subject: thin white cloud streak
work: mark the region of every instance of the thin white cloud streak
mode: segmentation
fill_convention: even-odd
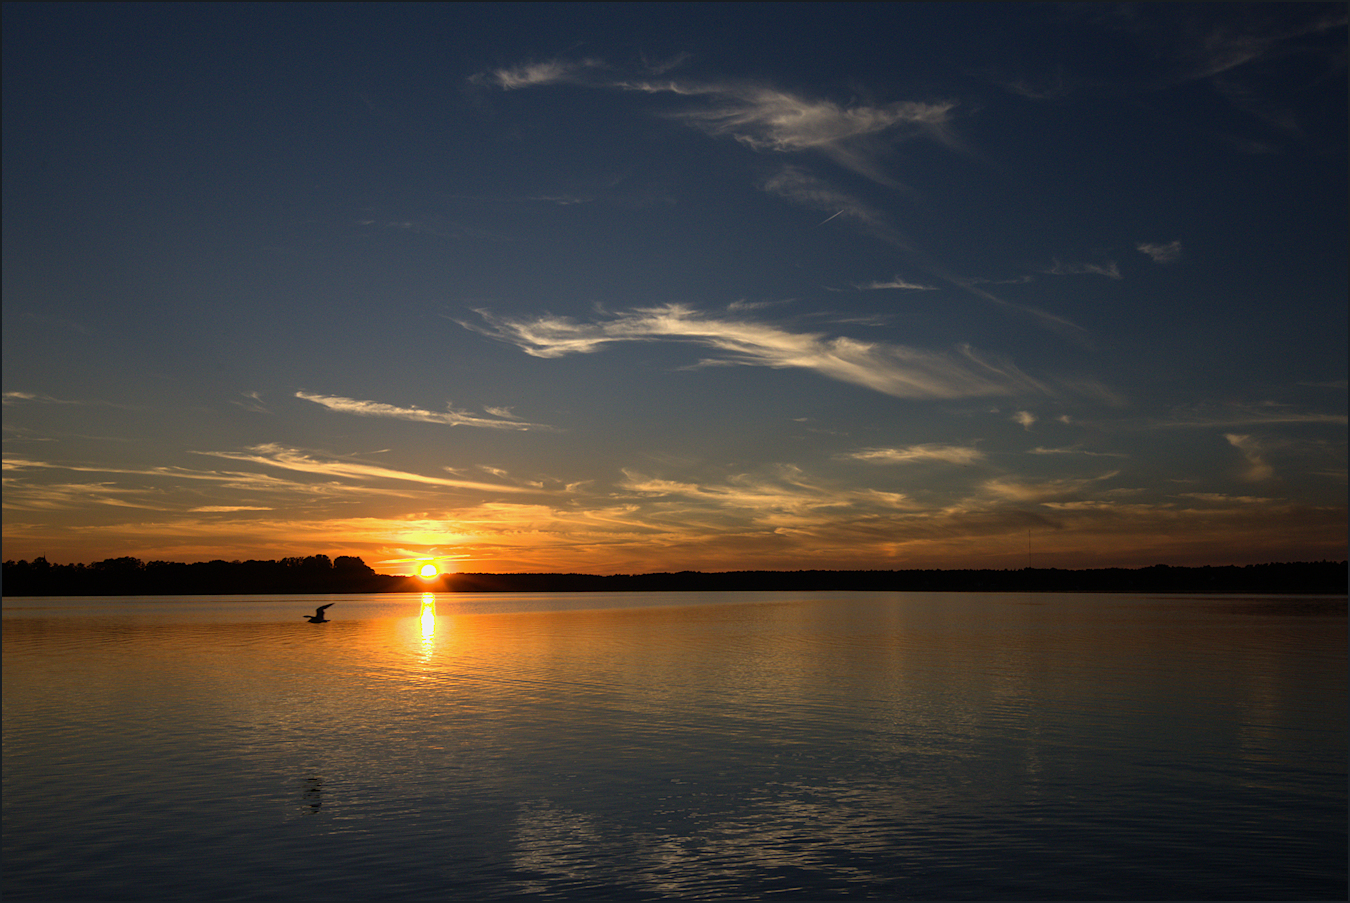
[[[1155,263],[1164,264],[1175,262],[1182,256],[1182,246],[1180,241],[1173,241],[1165,244],[1147,243],[1141,243],[1136,246],[1137,250],[1151,258]]]
[[[1042,455],[1071,454],[1079,454],[1089,456],[1115,457],[1122,458],[1129,457],[1128,454],[1120,452],[1102,452],[1092,451],[1076,448],[1053,448],[1037,447],[1028,451],[1029,454]]]
[[[936,290],[936,286],[927,285],[915,283],[911,283],[896,275],[889,281],[875,281],[868,283],[854,285],[857,289],[865,291],[878,290],[900,290],[931,291]]]
[[[57,463],[12,457],[6,457],[3,463],[3,470],[44,469],[94,473],[129,475],[178,479],[204,480],[218,482],[230,482],[241,478],[259,476],[251,474],[224,472],[197,472],[175,467],[129,468],[122,468],[88,465]]]
[[[1237,504],[1245,505],[1268,504],[1281,500],[1262,497],[1244,496],[1234,496],[1222,493],[1211,493],[1194,492],[1190,493],[1181,493],[1176,497],[1190,498],[1222,505]]]
[[[100,401],[71,400],[56,398],[47,394],[18,391],[6,391],[0,401],[3,405],[26,404],[86,405],[96,405],[120,408],[125,408],[129,406]]]
[[[313,483],[282,479],[267,474],[237,471],[197,471],[179,467],[124,468],[83,464],[40,461],[10,456],[4,460],[5,509],[26,509],[59,507],[78,508],[88,503],[91,491],[137,493],[159,501],[141,506],[166,511],[182,510],[178,505],[164,503],[164,498],[183,499],[187,494],[211,496],[218,491],[232,501],[247,495],[264,495],[283,504],[300,504],[311,510],[316,503],[342,497],[345,503],[355,498],[370,499],[387,496],[405,501],[419,492],[406,487],[382,488],[366,484],[354,485],[331,482]],[[116,486],[113,482],[82,484],[34,482],[32,472],[62,472],[99,474],[122,478],[133,477],[142,479],[139,485]],[[214,483],[211,489],[175,490],[169,497],[156,485],[160,480]],[[530,491],[526,489],[507,487],[505,491]],[[435,489],[428,489],[428,497],[434,497]],[[260,510],[276,510],[272,504]]]
[[[791,301],[750,301],[743,299],[731,302],[727,306],[727,312],[737,312],[757,310],[780,306]]]
[[[1264,404],[1198,405],[1175,408],[1167,417],[1125,418],[1118,420],[1073,418],[1071,422],[1079,426],[1113,432],[1189,430],[1234,430],[1246,428],[1309,425],[1347,425],[1347,414],[1293,411],[1276,404]],[[1059,385],[1067,391],[1077,391],[1082,394],[1091,394],[1092,385],[1072,386],[1061,380]],[[1124,406],[1123,399],[1113,403],[1109,395],[1103,394],[1100,398],[1117,406]],[[1056,451],[1049,449],[1035,452],[1042,453]]]
[[[390,480],[403,481],[450,488],[509,493],[538,492],[538,487],[524,487],[445,478],[392,469],[350,461],[316,458],[305,452],[272,443],[252,447],[248,453],[211,451],[194,452],[199,454],[336,478]]]
[[[1175,410],[1169,419],[1149,421],[1143,425],[1154,428],[1227,428],[1285,424],[1347,424],[1347,415],[1292,411],[1275,404],[1241,405],[1231,405],[1227,409],[1214,410],[1203,406]]]
[[[488,408],[491,419],[456,410],[448,404],[446,413],[435,412],[413,407],[400,407],[384,403],[333,396],[319,395],[298,391],[295,397],[318,404],[336,412],[359,416],[380,417],[453,426],[465,426],[496,429],[525,430],[545,428],[539,425],[513,419],[507,410],[502,408]]]
[[[971,278],[966,280],[968,284],[973,285],[989,284],[994,285],[1007,285],[1026,284],[1035,280],[1035,277],[1029,274],[1025,274],[1021,276],[1005,279],[977,278]]]
[[[588,70],[602,67],[603,63],[593,59],[570,61],[556,59],[500,69],[471,76],[469,80],[475,84],[491,83],[505,90],[511,90],[555,84],[577,82],[581,75]]]
[[[1071,275],[1094,274],[1117,280],[1122,278],[1117,265],[1113,260],[1104,264],[1084,263],[1065,263],[1055,259],[1051,267],[1040,272],[1050,275]]]
[[[683,341],[715,349],[723,356],[711,362],[809,370],[826,377],[900,398],[954,398],[1032,393],[1043,395],[1053,394],[1049,386],[1021,372],[1014,364],[983,356],[964,345],[954,354],[810,333],[793,333],[773,325],[705,316],[681,304],[619,312],[608,321],[588,323],[547,315],[531,319],[500,318],[479,310],[488,327],[460,324],[507,342],[536,357],[553,358],[576,353],[592,353],[611,343],[639,341]]]
[[[904,447],[886,448],[868,448],[849,453],[843,456],[849,459],[881,464],[908,464],[932,461],[962,465],[968,465],[984,460],[985,454],[974,447],[933,444],[919,444]]]
[[[704,83],[638,80],[613,82],[610,87],[652,94],[666,93],[707,100],[706,107],[672,113],[671,117],[712,135],[728,136],[754,150],[786,153],[806,151],[821,152],[839,165],[893,189],[903,187],[880,167],[879,160],[885,133],[907,137],[923,135],[960,150],[961,144],[948,127],[955,101],[932,103],[906,101],[877,106],[856,105],[847,108],[826,100],[813,100],[767,86],[742,83]]]

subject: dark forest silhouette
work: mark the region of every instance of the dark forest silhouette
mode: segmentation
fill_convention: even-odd
[[[54,565],[45,559],[3,562],[2,589],[7,596],[91,595],[317,594],[431,591],[446,592],[606,592],[794,590],[873,591],[1090,592],[1173,593],[1346,594],[1348,563],[1325,561],[1234,566],[1115,568],[1073,570],[1028,568],[1013,570],[829,570],[648,573],[635,575],[537,574],[445,574],[433,579],[377,573],[358,557],[317,555],[264,561],[146,562],[128,556],[87,564]]]

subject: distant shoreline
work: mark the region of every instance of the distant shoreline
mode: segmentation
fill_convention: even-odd
[[[358,558],[339,557],[335,562],[322,555],[273,561],[175,563],[122,558],[86,565],[52,565],[43,559],[4,563],[1,588],[6,596],[317,594],[413,592],[479,593],[510,592],[555,593],[584,592],[819,591],[1176,593],[1347,595],[1347,561],[1294,562],[1236,566],[1113,568],[1066,570],[1057,568],[917,570],[834,570],[697,572],[597,575],[570,573],[447,573],[432,579],[376,573]]]

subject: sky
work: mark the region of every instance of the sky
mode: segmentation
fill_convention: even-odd
[[[1126,567],[1345,559],[1347,546],[1347,8],[1345,4],[234,4],[70,5],[5,4],[3,43],[3,552],[5,559],[190,561],[356,554],[382,573],[409,573],[428,560],[448,571],[630,573],[685,570]]]

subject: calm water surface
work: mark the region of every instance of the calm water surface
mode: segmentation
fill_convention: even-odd
[[[1347,627],[1345,598],[877,593],[645,594],[3,599],[3,832],[6,900],[579,899],[1347,899]],[[300,617],[327,600],[332,623],[312,626]]]

